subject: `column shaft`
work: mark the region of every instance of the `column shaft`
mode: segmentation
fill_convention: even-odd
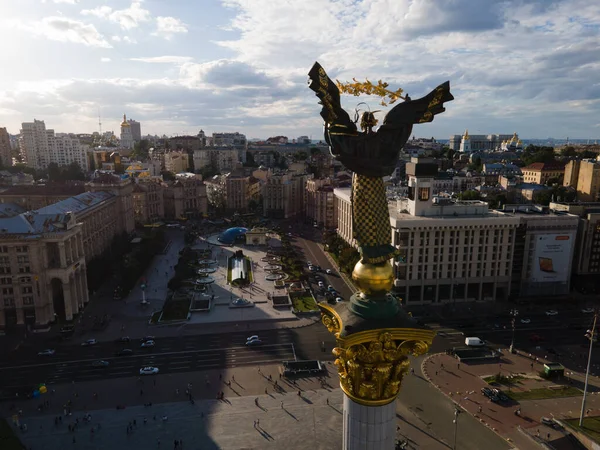
[[[385,406],[373,407],[365,406],[355,402],[344,394],[343,429],[343,450],[394,450],[395,446],[396,430],[396,403],[394,401]]]

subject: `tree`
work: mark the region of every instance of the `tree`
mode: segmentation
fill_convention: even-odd
[[[161,172],[161,174],[163,178],[163,180],[168,181],[174,181],[176,178],[175,174],[172,173],[172,172],[164,170],[164,171]]]
[[[139,159],[143,161],[149,159],[149,152],[150,144],[148,140],[143,139],[134,144],[134,149],[132,153],[132,158]]]
[[[294,161],[304,161],[308,158],[308,154],[306,152],[302,151],[296,153],[294,153],[293,157],[294,159]]]
[[[458,194],[458,199],[467,201],[470,200],[480,200],[481,196],[479,192],[470,190],[471,191],[465,191]]]
[[[560,152],[561,156],[566,157],[573,157],[577,156],[577,153],[574,147],[570,146],[567,146],[560,150]]]
[[[310,151],[311,156],[316,156],[314,155],[321,154],[321,149],[320,149],[316,147],[312,147],[311,146]]]
[[[555,152],[553,147],[541,146],[529,145],[524,151],[521,157],[522,162],[527,166],[528,165],[539,162],[545,163],[554,162],[556,161],[555,156]]]
[[[467,164],[467,169],[471,171],[480,171],[482,170],[482,166],[481,157],[479,156],[475,156],[472,163]]]
[[[247,151],[246,154],[246,161],[244,164],[245,167],[256,167],[258,166],[255,161],[253,154],[253,153]]]
[[[61,172],[60,168],[57,163],[51,162],[48,166],[48,179],[51,181],[59,181],[61,178]]]

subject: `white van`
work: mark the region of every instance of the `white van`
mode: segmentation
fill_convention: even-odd
[[[468,346],[484,346],[485,344],[485,342],[479,338],[477,337],[466,337],[465,340],[465,345]]]

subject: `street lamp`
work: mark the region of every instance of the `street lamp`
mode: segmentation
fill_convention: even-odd
[[[509,350],[511,352],[509,353],[514,353],[515,328],[516,318],[517,317],[519,313],[517,309],[513,309],[509,312],[512,317],[511,321],[512,327],[512,338]]]
[[[579,423],[579,427],[583,427],[583,421],[585,413],[585,409],[586,397],[588,385],[589,374],[592,354],[593,342],[597,339],[596,334],[596,326],[598,314],[598,311],[595,311],[593,324],[591,330],[587,330],[585,337],[590,341],[586,373],[582,404]]]
[[[455,405],[454,420],[453,419],[454,427],[454,437],[453,450],[456,450],[457,440],[458,417],[462,412],[457,406],[456,406]]]

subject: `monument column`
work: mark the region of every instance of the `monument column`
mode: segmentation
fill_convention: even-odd
[[[453,100],[448,82],[440,85],[423,98],[414,100],[402,95],[402,90],[390,91],[380,80],[377,86],[369,82],[334,83],[319,64],[315,63],[309,74],[310,80],[309,88],[314,91],[323,107],[321,115],[325,121],[325,138],[334,157],[342,162],[345,167],[353,172],[351,201],[352,215],[352,233],[362,257],[353,269],[352,278],[359,290],[350,300],[333,306],[323,302],[319,304],[323,323],[336,338],[337,345],[333,350],[341,388],[344,393],[343,450],[393,450],[396,442],[396,400],[403,378],[409,369],[409,356],[417,356],[426,353],[435,335],[433,331],[420,326],[401,308],[400,300],[390,294],[394,278],[391,262],[399,253],[391,244],[392,233],[388,205],[383,177],[391,174],[401,150],[411,134],[414,124],[432,121],[434,116],[444,111],[443,103]],[[358,131],[356,123],[340,105],[340,91],[355,95],[366,93],[390,98],[390,104],[401,98],[405,101],[397,105],[387,114],[382,126],[375,130],[378,120],[370,110],[362,114],[360,124],[362,131]]]

